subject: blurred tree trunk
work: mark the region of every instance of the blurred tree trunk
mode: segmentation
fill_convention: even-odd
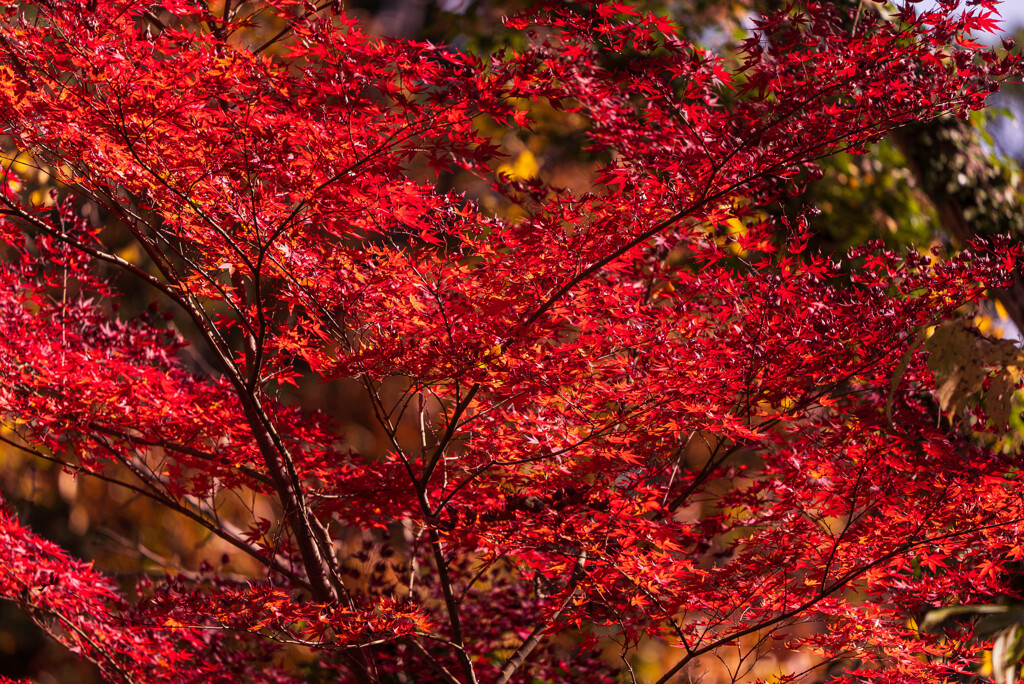
[[[1024,215],[1013,172],[996,159],[993,152],[984,148],[978,130],[969,123],[950,116],[902,129],[895,134],[894,140],[903,153],[922,190],[934,204],[941,222],[941,228],[955,248],[963,248],[976,238],[1000,233],[1024,237]],[[1024,280],[1018,272],[1010,288],[990,293],[1004,306],[1017,329],[1024,332]]]

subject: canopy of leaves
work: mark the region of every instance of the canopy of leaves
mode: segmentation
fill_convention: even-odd
[[[260,569],[245,578],[195,569],[121,590],[8,516],[0,518],[0,593],[114,681],[399,681],[427,673],[438,681],[614,681],[642,642],[666,643],[678,657],[652,679],[664,683],[739,644],[751,654],[772,640],[807,655],[814,667],[847,661],[846,679],[929,683],[971,669],[983,644],[919,633],[906,617],[948,603],[981,604],[1014,592],[1003,569],[1024,550],[1024,493],[1016,482],[1018,460],[937,423],[935,402],[994,434],[1005,429],[1005,397],[1018,383],[1019,351],[958,376],[920,346],[920,333],[1014,276],[1021,249],[999,234],[947,260],[912,250],[902,257],[873,243],[838,256],[806,249],[811,234],[800,212],[771,218],[759,209],[804,191],[826,155],[861,152],[898,126],[978,110],[1003,79],[1021,73],[1018,57],[983,50],[970,35],[993,27],[993,2],[857,16],[812,2],[767,14],[729,62],[689,42],[672,20],[619,3],[539,3],[505,22],[520,44],[484,56],[428,43],[368,37],[337,8],[287,0],[210,6],[188,0],[145,2],[43,0],[5,5],[0,31],[0,128],[61,186],[50,200],[22,195],[12,169],[3,186],[0,231],[0,437],[9,447],[145,497],[198,525]],[[494,131],[526,132],[543,115],[576,132],[593,166],[585,187],[566,191],[501,153]],[[287,401],[289,386],[358,382],[388,443],[378,454],[354,449],[326,412]],[[152,317],[118,317],[112,270],[127,274],[190,323],[182,335]],[[86,200],[98,206],[134,239],[135,251],[120,251],[76,209]],[[275,659],[275,648],[299,648],[313,664],[303,670]],[[757,672],[754,677],[794,680],[803,672]],[[276,16],[277,34],[257,31],[265,16]],[[516,210],[492,212],[487,195]],[[212,368],[189,362],[193,346]]]

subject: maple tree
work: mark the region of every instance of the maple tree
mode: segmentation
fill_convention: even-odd
[[[842,660],[845,679],[928,683],[972,671],[984,646],[964,619],[937,636],[907,622],[929,609],[1016,597],[1011,571],[1024,552],[1024,499],[1016,456],[1000,446],[1021,364],[1014,351],[943,320],[1011,279],[1022,250],[998,235],[952,257],[863,246],[843,256],[812,253],[804,215],[775,218],[763,209],[799,191],[818,174],[815,161],[841,150],[860,151],[900,125],[980,108],[1002,80],[1020,72],[1020,58],[984,49],[970,36],[995,26],[993,2],[888,13],[807,3],[764,16],[733,66],[686,40],[672,20],[621,3],[541,3],[506,22],[527,47],[481,56],[439,45],[368,37],[338,7],[285,0],[233,3],[38,0],[4,5],[0,33],[0,120],[3,133],[59,182],[59,191],[32,200],[8,168],[0,228],[0,438],[7,447],[145,497],[215,536],[262,571],[242,578],[212,566],[120,584],[33,533],[10,514],[0,515],[0,593],[112,681],[616,681],[641,642],[663,641],[679,655],[655,680],[666,683],[737,647],[736,679],[770,643],[812,655],[817,669]],[[490,130],[527,130],[540,113],[581,134],[595,168],[588,193],[571,192],[509,166]],[[345,381],[360,384],[388,443],[382,454],[358,453],[329,414],[295,402],[296,388]],[[183,334],[156,315],[118,316],[119,292],[138,285],[180,318]],[[986,351],[966,367],[924,342],[934,327]],[[81,216],[80,202],[91,201],[134,240],[135,251],[112,249],[110,233]],[[481,179],[506,210],[485,211],[480,197],[447,187],[455,171]],[[206,373],[184,353],[191,344],[216,365]],[[801,679],[807,672],[759,672],[777,682]],[[256,30],[268,14],[282,27],[268,36]]]

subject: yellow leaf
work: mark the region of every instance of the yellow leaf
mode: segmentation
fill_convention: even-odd
[[[1005,307],[999,300],[995,300],[993,303],[997,315],[999,319],[1005,320],[1009,320],[1009,315]]]
[[[515,180],[528,180],[536,177],[539,170],[539,168],[536,158],[530,150],[524,150],[511,165],[507,164],[500,165],[497,170]]]

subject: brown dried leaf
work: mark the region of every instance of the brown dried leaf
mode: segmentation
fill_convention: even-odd
[[[935,378],[937,399],[942,410],[952,418],[963,413],[971,397],[981,392],[985,380],[991,376],[991,380],[983,400],[985,411],[993,423],[997,434],[1006,433],[1014,393],[1021,377],[1021,371],[1024,366],[1024,353],[1013,341],[988,338],[962,320],[954,320],[940,324],[924,345],[929,354],[928,364]]]

